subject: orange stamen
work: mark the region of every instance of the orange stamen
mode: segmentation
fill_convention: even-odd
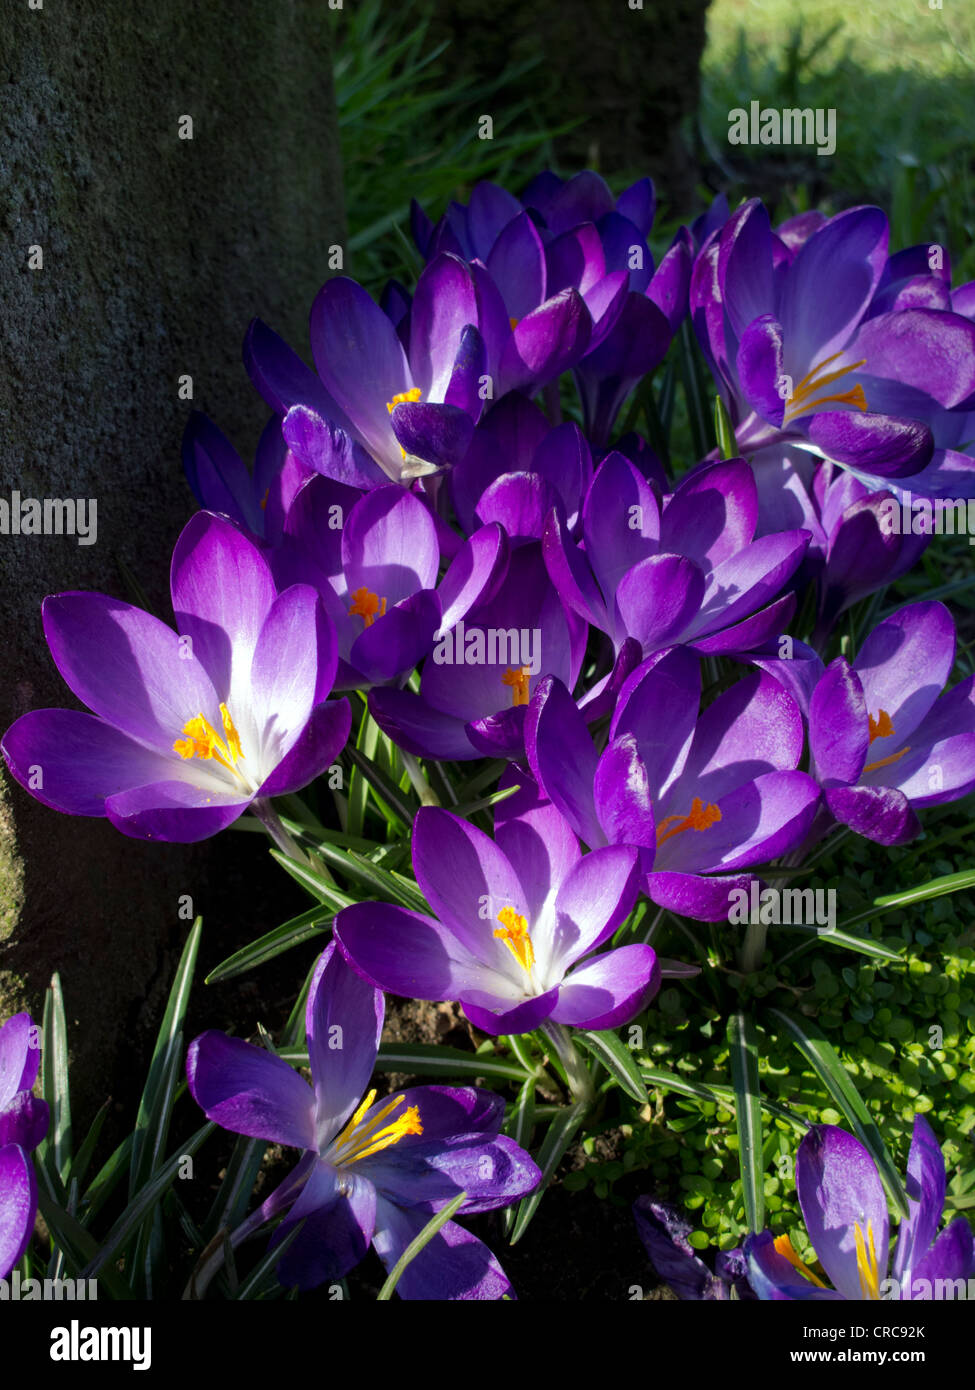
[[[386,612],[387,602],[386,598],[381,598],[363,586],[354,591],[352,595],[353,602],[349,609],[350,616],[358,616],[363,618],[365,628],[370,628],[377,616],[384,616]]]
[[[531,671],[527,665],[517,668],[508,668],[501,676],[502,683],[512,689],[512,707],[527,706],[530,700],[529,683]]]
[[[525,972],[530,974],[534,964],[535,958],[526,918],[516,912],[513,907],[506,905],[498,915],[497,920],[502,923],[502,927],[494,929],[493,936],[503,941]]]
[[[656,842],[658,847],[671,837],[688,829],[702,831],[721,821],[722,817],[719,807],[711,802],[706,807],[701,798],[694,797],[689,815],[682,817],[677,813],[664,818],[657,827]]]
[[[801,379],[788,400],[784,423],[788,423],[799,416],[805,415],[830,403],[846,404],[865,412],[868,408],[863,386],[858,383],[846,392],[818,396],[817,393],[851,372],[865,365],[866,359],[820,376],[824,368],[841,356],[843,352],[836,352],[815,367]]]

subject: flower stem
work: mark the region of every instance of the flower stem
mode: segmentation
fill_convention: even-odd
[[[423,806],[441,806],[440,800],[424,774],[417,759],[400,748],[399,754],[412,786],[417,793]]]
[[[590,1071],[574,1045],[570,1033],[564,1025],[549,1020],[541,1024],[541,1030],[550,1042],[565,1070],[568,1083],[574,1099],[580,1103],[591,1104],[595,1098],[595,1089]]]
[[[260,820],[272,841],[287,857],[300,863],[307,863],[307,857],[285,828],[268,798],[259,798],[251,803],[251,811]]]
[[[767,926],[759,922],[749,921],[740,955],[740,969],[743,974],[750,974],[755,972],[760,964],[765,949],[767,934]]]

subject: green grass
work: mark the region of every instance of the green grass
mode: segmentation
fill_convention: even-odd
[[[814,205],[829,211],[867,201],[882,205],[892,217],[892,248],[928,240],[946,244],[952,254],[955,284],[975,276],[975,164],[972,153],[971,118],[975,100],[975,8],[948,2],[943,10],[930,10],[922,0],[896,6],[880,0],[850,6],[833,0],[766,0],[762,3],[716,0],[709,13],[709,39],[703,66],[700,135],[716,181],[733,197],[761,195],[774,204],[780,218]],[[819,157],[813,148],[734,147],[728,144],[728,111],[756,99],[767,107],[835,108],[837,145],[834,157]]]

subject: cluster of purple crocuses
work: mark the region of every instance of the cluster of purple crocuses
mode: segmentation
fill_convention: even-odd
[[[617,196],[591,171],[566,180],[545,172],[520,197],[484,182],[435,223],[415,204],[411,227],[425,266],[412,292],[393,282],[377,302],[351,278],[329,279],[310,310],[311,366],[260,320],[245,335],[245,368],[272,413],[251,470],[214,422],[196,413],[184,434],[184,470],[200,507],[176,542],[171,571],[173,625],[108,595],[67,592],[44,601],[43,628],[55,665],[84,707],[26,711],[1,740],[10,773],[41,802],[66,814],[107,817],[125,836],[177,842],[204,840],[251,809],[281,839],[272,799],[306,789],[343,754],[357,704],[411,763],[500,760],[494,837],[448,809],[426,804],[412,824],[413,869],[429,911],[363,901],[340,912],[307,1005],[313,1091],[283,1062],[222,1034],[206,1033],[189,1053],[190,1090],[209,1116],[233,1131],[302,1149],[305,1157],[261,1211],[306,1224],[282,1260],[281,1279],[304,1286],[342,1276],[371,1242],[389,1264],[450,1194],[466,1190],[468,1212],[524,1195],[539,1177],[528,1157],[498,1134],[502,1114],[494,1097],[433,1087],[363,1104],[382,1021],[382,992],[461,1004],[470,1023],[488,1034],[615,1028],[640,1014],[658,991],[662,969],[650,944],[610,945],[641,895],[672,912],[715,923],[773,860],[807,851],[840,824],[881,845],[898,845],[920,833],[919,810],[975,790],[975,676],[953,684],[955,625],[941,602],[918,601],[884,616],[854,650],[829,658],[838,617],[907,572],[931,537],[888,525],[905,498],[975,500],[975,284],[953,287],[942,247],[890,251],[887,217],[877,208],[806,214],[773,227],[761,202],[715,207],[653,258],[654,187],[644,178]],[[622,414],[687,321],[712,372],[738,456],[709,455],[675,478]],[[403,1296],[501,1297],[509,1288],[491,1254],[450,1223],[404,1277]],[[831,1266],[822,1221],[810,1234],[838,1289],[877,1282],[887,1227],[878,1210],[847,1220]],[[742,1258],[759,1293],[788,1288],[795,1259],[755,1237]],[[826,1126],[800,1152],[800,1196],[842,1142]],[[322,1039],[331,1017],[341,1018],[348,1046],[331,1058]],[[933,1235],[927,1215],[908,1228],[907,1244]],[[21,1142],[0,1146],[0,1162],[24,1164]]]

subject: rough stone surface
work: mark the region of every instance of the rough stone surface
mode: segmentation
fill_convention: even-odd
[[[168,618],[168,561],[178,531],[193,509],[179,463],[180,436],[190,408],[206,410],[249,459],[267,414],[240,364],[240,343],[249,318],[259,313],[298,347],[307,342],[307,311],[327,271],[327,248],[344,234],[340,166],[330,62],[331,10],[314,0],[155,0],[76,0],[30,8],[27,0],[6,0],[0,45],[0,497],[97,498],[97,544],[81,546],[73,536],[0,536],[0,731],[30,708],[74,704],[51,663],[40,627],[40,603],[45,594],[80,587],[133,599],[122,573],[134,573],[154,610]],[[0,1020],[17,1007],[38,1008],[51,971],[61,970],[79,1086],[98,1100],[116,1083],[142,1000],[157,1005],[187,924],[177,916],[180,895],[240,937],[276,909],[259,877],[239,870],[253,861],[258,839],[236,835],[201,847],[149,846],[124,839],[105,822],[60,816],[34,801],[4,774],[0,795]],[[193,402],[178,398],[182,374],[193,376]],[[30,247],[42,248],[43,269],[29,269]],[[192,140],[177,136],[183,116],[192,116]]]

